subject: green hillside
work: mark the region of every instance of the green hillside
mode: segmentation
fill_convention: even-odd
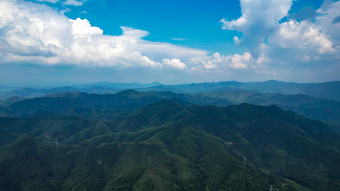
[[[116,116],[122,111],[127,112],[145,105],[166,99],[171,99],[182,105],[187,106],[191,104],[206,105],[229,106],[227,105],[246,103],[265,106],[276,105],[286,110],[290,110],[310,118],[320,120],[333,125],[340,133],[340,102],[303,95],[266,94],[243,90],[222,90],[209,92],[190,94],[178,94],[171,92],[140,92],[132,90],[128,90],[113,94],[108,94],[102,95],[77,92],[70,92],[53,94],[43,97],[14,101],[14,104],[8,104],[0,108],[0,115],[7,116],[24,116],[31,115],[41,110],[48,110],[54,112],[72,116],[74,115],[95,118],[112,118]]]
[[[165,100],[141,107],[129,112],[124,112],[109,120],[79,117],[65,116],[44,111],[27,118],[14,118],[4,117],[0,118],[0,190],[268,190],[270,185],[279,190],[340,190],[340,172],[340,138],[328,126],[318,121],[310,120],[291,112],[286,112],[275,106],[264,107],[246,104],[224,107],[191,105],[186,107],[171,100]]]

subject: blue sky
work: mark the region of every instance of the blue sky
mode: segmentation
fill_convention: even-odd
[[[300,82],[314,82],[340,80],[340,34],[340,2],[331,0],[214,0],[207,1],[195,0],[161,0],[33,0],[29,1],[19,0],[1,0],[0,6],[0,80],[2,85],[51,85],[94,82],[99,81],[148,83],[155,81],[168,84],[181,83],[236,80],[241,81],[261,81],[273,79]]]
[[[237,19],[240,15],[240,4],[238,0],[230,0],[198,1],[190,0],[186,1],[180,0],[167,1],[153,0],[142,1],[134,0],[119,0],[117,1],[100,1],[101,3],[94,1],[89,1],[82,6],[77,7],[72,11],[65,14],[69,17],[75,19],[79,17],[84,19],[88,19],[94,26],[98,26],[108,35],[120,35],[121,31],[120,26],[127,26],[138,29],[149,31],[150,35],[145,38],[146,40],[163,42],[167,42],[179,45],[203,49],[213,52],[221,51],[228,52],[235,52],[240,48],[233,47],[233,36],[237,34],[237,31],[227,31],[221,30],[221,24],[219,21],[223,18]],[[84,10],[88,14],[82,14]],[[225,45],[230,43],[230,47]]]

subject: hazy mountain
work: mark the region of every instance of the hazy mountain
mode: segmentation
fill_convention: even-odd
[[[275,106],[264,107],[245,104],[227,107],[205,106],[183,106],[170,100],[163,100],[121,115],[113,120],[91,119],[58,115],[50,112],[40,112],[28,118],[0,118],[1,143],[0,152],[0,187],[9,190],[139,190],[267,190],[271,184],[274,189],[287,190],[338,190],[340,177],[338,161],[340,160],[340,137],[332,132],[328,126],[318,121],[310,120],[291,112],[286,112]]]
[[[258,93],[254,91],[240,90],[225,90],[223,91],[215,91],[207,93],[200,93],[192,94],[193,97],[197,96],[201,97],[205,96],[207,100],[214,99],[227,100],[233,104],[247,103],[266,106],[271,105],[276,105],[285,110],[290,110],[313,119],[323,120],[324,122],[340,125],[340,102],[335,101],[327,99],[318,98],[300,94],[294,95],[287,95],[275,93]],[[216,101],[214,105],[224,106],[224,104]]]
[[[27,98],[24,97],[14,96],[8,98],[7,99],[1,100],[0,101],[0,105],[4,106],[8,106],[16,102],[21,101]]]
[[[157,82],[148,84],[130,83],[121,83],[101,82],[97,82],[95,83],[81,84],[70,86],[57,87],[49,88],[30,88],[4,89],[0,89],[0,100],[5,99],[16,96],[17,97],[24,97],[29,98],[46,96],[46,95],[58,93],[71,92],[79,91],[81,92],[101,94],[116,93],[119,91],[130,89],[139,89],[161,85]]]
[[[179,94],[168,92],[140,92],[132,90],[127,90],[114,94],[91,94],[79,92],[71,92],[51,94],[47,96],[19,101],[8,100],[5,108],[0,109],[0,114],[13,116],[30,115],[40,110],[47,110],[62,114],[101,118],[111,118],[118,115],[123,110],[126,112],[144,105],[167,99],[171,99],[183,105],[197,104],[198,105],[209,105],[226,106],[234,104],[247,103],[259,105],[277,105],[286,110],[291,110],[298,113],[313,119],[322,120],[333,125],[339,132],[340,118],[340,102],[303,95],[264,94],[243,90],[213,91],[209,93]],[[11,101],[16,103],[9,105]]]
[[[141,91],[170,91],[176,93],[182,93],[186,94],[191,93],[205,92],[218,91],[233,90],[237,89],[242,90],[256,91],[259,93],[278,93],[292,95],[301,94],[340,101],[340,82],[336,81],[332,82],[318,83],[299,83],[283,82],[272,80],[271,81],[259,82],[239,82],[233,81],[221,82],[199,83],[172,85],[165,85],[157,82],[148,84],[128,83],[121,83],[101,82],[85,84],[81,84],[70,86],[51,88],[46,88],[42,89],[36,88],[25,88],[8,91],[0,91],[0,100],[15,96],[32,98],[33,97],[38,97],[56,93],[62,93],[68,91],[72,92],[77,91],[89,93],[105,94],[112,93],[116,93],[123,90],[130,89]]]
[[[0,99],[6,99],[15,96],[20,97],[24,97],[28,98],[33,97],[39,97],[54,93],[59,93],[69,91],[75,91],[79,90],[75,88],[70,86],[66,86],[64,87],[54,88],[46,89],[28,88],[21,88],[10,91],[6,91],[0,92]]]
[[[205,92],[227,90],[231,90],[236,89],[245,90],[256,91],[260,93],[277,93],[294,95],[297,94],[303,94],[312,96],[340,101],[340,83],[339,81],[320,83],[300,83],[284,82],[272,80],[271,81],[259,82],[240,82],[232,81],[212,83],[195,83],[191,84],[171,85],[163,85],[147,88],[144,90],[165,91],[172,91],[176,93],[190,93]]]
[[[157,82],[145,84],[135,83],[115,83],[103,81],[104,82],[99,82],[83,84],[74,85],[74,87],[79,88],[84,88],[99,87],[103,87],[111,89],[119,90],[130,89],[143,88],[156,86],[161,85],[161,84]]]
[[[189,105],[193,103],[202,105],[215,104],[219,103],[225,105],[232,103],[225,99],[219,98],[210,99],[205,96],[195,96],[183,94],[177,94],[170,92],[140,92],[132,90],[126,90],[115,94],[91,94],[80,92],[70,92],[53,94],[43,97],[22,100],[14,103],[2,109],[3,115],[20,116],[31,115],[41,110],[48,110],[57,113],[73,115],[78,115],[90,117],[90,115],[98,117],[98,112],[105,114],[111,114],[127,110],[135,109],[144,105],[166,99],[172,99],[183,105]]]

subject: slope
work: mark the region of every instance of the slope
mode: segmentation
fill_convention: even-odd
[[[266,190],[271,184],[275,189],[288,190],[338,190],[340,179],[338,160],[340,162],[340,136],[333,133],[328,126],[318,121],[310,120],[291,112],[287,112],[275,106],[255,106],[247,104],[225,107],[191,105],[184,106],[170,100],[163,100],[121,115],[113,120],[91,119],[68,117],[46,112],[26,119],[10,118],[0,118],[0,130],[15,136],[0,147],[0,188],[35,190],[38,186],[51,190],[131,190]],[[61,136],[54,129],[69,132]],[[40,122],[34,122],[33,118]],[[56,144],[55,139],[60,140]]]

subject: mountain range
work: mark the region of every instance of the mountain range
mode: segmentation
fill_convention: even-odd
[[[319,83],[301,83],[285,82],[273,80],[260,82],[242,82],[232,81],[220,82],[183,84],[173,85],[166,85],[158,83],[158,82],[146,84],[130,83],[122,83],[100,82],[85,84],[78,84],[70,86],[47,88],[17,88],[11,87],[11,88],[3,86],[2,89],[0,85],[0,100],[3,100],[13,96],[25,97],[28,98],[42,96],[55,93],[62,93],[68,91],[72,92],[76,91],[101,94],[116,93],[123,90],[130,89],[141,91],[171,91],[175,93],[191,93],[206,92],[226,90],[240,90],[255,91],[259,93],[278,93],[290,95],[303,94],[319,98],[329,99],[337,101],[340,101],[340,82],[338,81]]]
[[[66,113],[69,115],[85,115],[89,117],[91,113],[97,117],[112,115],[123,108],[129,110],[164,99],[173,99],[188,104],[207,105],[226,106],[244,103],[267,106],[272,105],[276,105],[285,110],[290,110],[313,119],[321,120],[333,126],[335,130],[340,132],[340,102],[326,99],[318,98],[300,94],[298,95],[288,95],[272,93],[258,93],[254,91],[238,90],[221,90],[209,92],[187,94],[179,93],[154,91],[144,92],[140,92],[133,90],[127,90],[113,94],[92,94],[80,92],[74,92],[58,93],[52,94],[42,97],[27,99],[19,97],[13,97],[4,101],[3,108],[0,107],[0,113],[10,116],[28,115],[36,112],[40,110],[49,110],[58,113]],[[106,109],[106,111],[99,114],[95,111]]]
[[[228,88],[224,85],[217,84],[193,84],[167,87],[175,92],[163,91],[165,86],[157,84],[122,91],[116,90],[106,94],[98,94],[93,92],[67,91],[76,89],[53,90],[51,94],[35,97],[12,97],[3,101],[0,110],[0,190],[161,190],[270,190],[340,190],[340,136],[337,124],[340,124],[340,105],[338,101],[304,94],[262,93],[258,91]]]

